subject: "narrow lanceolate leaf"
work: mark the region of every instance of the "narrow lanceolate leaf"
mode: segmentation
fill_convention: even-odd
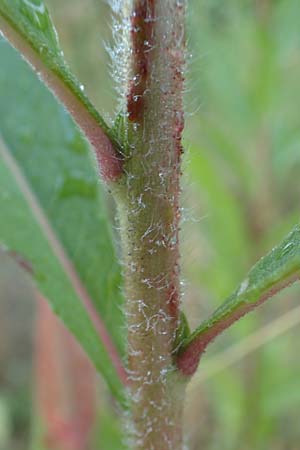
[[[112,181],[118,178],[122,172],[122,159],[119,145],[110,129],[101,116],[93,106],[85,94],[83,86],[78,82],[71,72],[64,59],[63,53],[59,45],[57,34],[45,4],[39,0],[0,0],[0,30],[14,47],[18,50],[35,69],[43,80],[49,86],[70,112],[95,149],[101,172],[106,181]]]
[[[120,397],[122,370],[118,354],[124,354],[123,336],[121,332],[123,323],[120,267],[118,265],[102,193],[88,148],[76,127],[67,114],[16,53],[4,41],[0,41],[0,132],[1,136],[0,159],[1,163],[0,186],[0,243],[20,262],[31,271],[39,289],[50,302],[54,310],[77,337],[116,395]],[[111,339],[106,333],[109,328]]]
[[[186,375],[192,375],[195,371],[198,365],[200,357],[205,350],[208,344],[212,341],[223,331],[241,317],[252,310],[282,289],[300,278],[300,227],[298,224],[285,239],[281,244],[276,247],[267,255],[260,260],[250,271],[245,279],[232,295],[213,313],[209,319],[205,321],[184,341],[177,358],[177,364],[181,371]]]

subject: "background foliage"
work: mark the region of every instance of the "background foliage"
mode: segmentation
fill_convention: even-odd
[[[188,31],[190,55],[187,76],[186,108],[187,114],[185,173],[182,200],[183,213],[182,246],[184,307],[194,328],[243,278],[248,268],[286,234],[299,217],[300,129],[299,101],[300,53],[300,35],[299,31],[300,5],[297,0],[225,0],[189,0]],[[299,304],[299,287],[295,286],[235,326],[214,344],[203,359],[202,366],[190,389],[186,412],[186,426],[191,449],[219,450],[221,441],[223,450],[252,449],[297,450],[300,436],[298,423],[300,392],[298,346],[299,331],[297,325],[265,344],[269,334],[260,334],[256,351],[248,353],[245,339]],[[31,346],[32,312],[30,287],[11,263],[1,258],[0,283],[0,448],[27,449],[30,430],[28,411],[30,407]],[[47,0],[59,32],[66,57],[74,71],[101,112],[108,111],[111,118],[116,107],[115,95],[107,66],[109,61],[103,42],[111,40],[109,7],[101,0],[57,0]],[[118,424],[107,406],[110,402],[100,386],[99,425],[95,438],[99,440],[98,447],[107,450],[113,434],[117,440],[111,450],[120,450]],[[238,360],[231,365],[230,349],[237,341],[241,345]],[[221,362],[215,372],[209,370],[216,358]],[[111,424],[111,431],[106,437],[103,424]],[[280,321],[276,323],[277,332],[281,326]],[[111,205],[112,220],[115,213]]]

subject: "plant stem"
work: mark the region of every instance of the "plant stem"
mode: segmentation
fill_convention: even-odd
[[[132,404],[132,415],[135,443],[129,448],[142,449],[181,449],[181,423],[183,386],[172,365],[172,353],[177,325],[177,317],[175,299],[176,292],[174,271],[177,267],[177,256],[175,250],[169,247],[161,247],[155,248],[155,243],[151,237],[157,232],[157,228],[149,235],[148,240],[144,235],[150,224],[147,210],[155,212],[151,220],[160,220],[163,225],[167,226],[172,210],[166,201],[164,208],[165,212],[164,216],[159,213],[157,198],[150,193],[145,200],[149,207],[131,215],[133,206],[131,202],[121,213],[122,242],[124,255],[127,308],[128,336],[128,376],[130,385]],[[161,228],[161,236],[157,236],[158,240],[162,238],[164,233],[169,231]]]
[[[115,190],[119,210],[124,267],[128,328],[128,370],[131,400],[131,432],[133,440],[130,448],[137,450],[182,450],[182,422],[184,382],[173,366],[173,352],[179,320],[180,289],[179,284],[179,250],[178,246],[180,177],[181,137],[183,126],[182,102],[184,47],[184,6],[177,0],[134,0],[128,20],[130,31],[131,55],[128,82],[127,109],[127,123],[130,154],[123,168],[127,175],[119,189]]]

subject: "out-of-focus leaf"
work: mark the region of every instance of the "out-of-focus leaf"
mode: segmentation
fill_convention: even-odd
[[[49,448],[58,448],[74,450],[85,450],[91,440],[92,431],[95,424],[97,405],[97,382],[96,371],[74,338],[54,315],[43,298],[39,298],[38,306],[35,361],[36,375],[34,386],[36,402],[36,415],[43,424],[44,431],[40,437],[41,441]]]
[[[243,215],[238,202],[238,198],[233,195],[229,188],[225,183],[214,164],[210,161],[208,152],[205,148],[197,146],[191,148],[190,155],[191,160],[190,169],[190,176],[193,184],[193,188],[197,191],[204,201],[203,211],[201,211],[205,217],[200,223],[201,228],[204,229],[208,236],[211,249],[216,253],[217,257],[213,257],[208,269],[202,269],[203,276],[200,282],[206,281],[215,292],[218,297],[227,293],[229,287],[233,288],[242,274],[247,262],[247,258],[249,254],[247,230]],[[241,256],[241,249],[245,250]],[[197,265],[197,272],[200,270]],[[235,267],[234,272],[231,267]]]
[[[124,435],[122,431],[122,424],[120,420],[112,413],[111,414],[107,408],[101,411],[99,419],[98,439],[96,439],[97,443],[97,448],[100,450],[129,450],[124,440]]]

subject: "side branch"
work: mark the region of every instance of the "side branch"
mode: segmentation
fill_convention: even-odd
[[[36,43],[32,43],[14,24],[9,21],[0,8],[0,30],[8,41],[24,58],[34,69],[43,81],[65,107],[69,112],[92,146],[93,146],[100,173],[106,182],[117,181],[123,172],[123,159],[121,145],[116,139],[112,131],[98,112],[91,103],[84,93],[81,85],[71,73],[63,59],[61,50],[58,55],[43,44],[38,47]]]
[[[250,271],[245,279],[233,294],[205,321],[187,338],[183,342],[176,357],[177,368],[186,376],[192,376],[195,372],[198,366],[200,359],[206,348],[214,339],[235,322],[249,312],[250,312],[281,290],[299,279],[300,273],[300,226],[296,225],[290,233],[279,246],[275,247],[271,252],[260,260]]]

